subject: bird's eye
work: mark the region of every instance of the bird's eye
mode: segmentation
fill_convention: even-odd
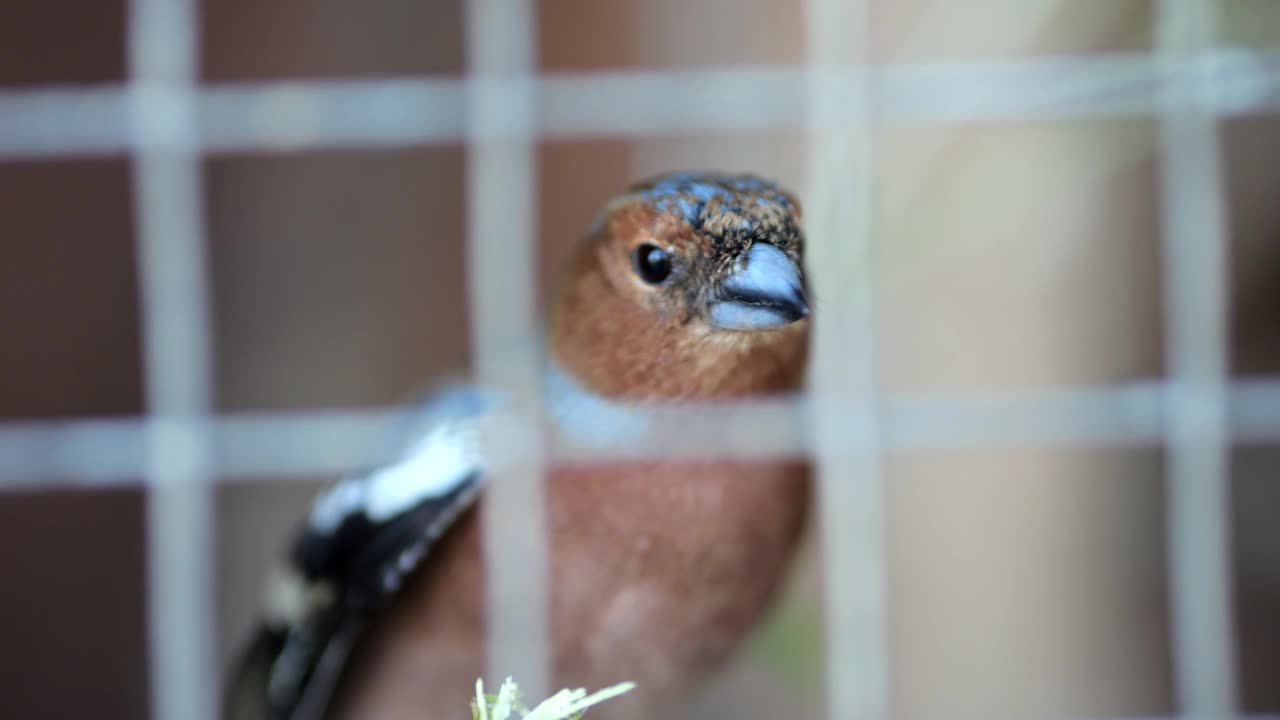
[[[672,261],[668,252],[651,244],[642,244],[635,250],[634,257],[636,271],[645,282],[654,285],[660,284],[668,278],[672,271]]]

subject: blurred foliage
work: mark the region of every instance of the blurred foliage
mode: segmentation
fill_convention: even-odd
[[[476,698],[471,705],[473,720],[513,720],[517,718],[524,720],[579,720],[589,708],[630,691],[635,683],[622,683],[588,695],[585,689],[564,689],[547,699],[531,710],[521,705],[518,684],[509,676],[501,686],[497,694],[485,694],[482,680],[476,680]]]
[[[749,652],[764,661],[776,677],[799,694],[810,694],[821,690],[824,675],[823,634],[823,618],[814,598],[797,597],[781,604],[773,615],[753,637]]]

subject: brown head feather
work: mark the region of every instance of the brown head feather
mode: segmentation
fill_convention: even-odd
[[[801,380],[806,354],[808,320],[802,319],[777,328],[754,330],[725,330],[709,322],[709,306],[745,253],[756,243],[772,244],[798,265],[803,261],[803,237],[800,227],[800,206],[794,197],[772,183],[752,176],[678,174],[658,177],[635,185],[610,203],[572,259],[551,308],[549,339],[553,360],[591,390],[610,397],[679,399],[777,392],[794,388]],[[647,282],[637,271],[636,250],[647,244],[665,250],[671,259],[671,275],[659,284]]]

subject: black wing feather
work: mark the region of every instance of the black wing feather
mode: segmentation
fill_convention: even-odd
[[[322,530],[308,525],[297,537],[289,558],[296,578],[312,589],[324,589],[316,596],[323,599],[308,605],[305,616],[289,624],[262,622],[233,670],[224,700],[224,717],[228,720],[318,720],[324,717],[343,676],[348,659],[372,616],[394,599],[406,577],[419,567],[434,545],[474,503],[482,487],[479,468],[449,483],[449,492],[427,498],[393,516],[376,522],[361,511],[347,514],[336,527]],[[488,398],[466,388],[452,388],[436,395],[428,404],[428,421],[476,416],[488,406]],[[431,423],[417,422],[415,429],[431,428]]]

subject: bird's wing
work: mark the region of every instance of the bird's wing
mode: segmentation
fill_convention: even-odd
[[[393,462],[337,483],[314,501],[304,527],[299,531],[286,566],[271,578],[263,621],[229,677],[223,716],[229,720],[311,720],[323,717],[353,647],[370,617],[394,598],[404,579],[427,559],[434,545],[478,497],[484,468],[479,446],[477,419],[494,405],[491,398],[471,388],[456,386],[434,394],[423,407],[411,416],[399,434],[408,438]]]

